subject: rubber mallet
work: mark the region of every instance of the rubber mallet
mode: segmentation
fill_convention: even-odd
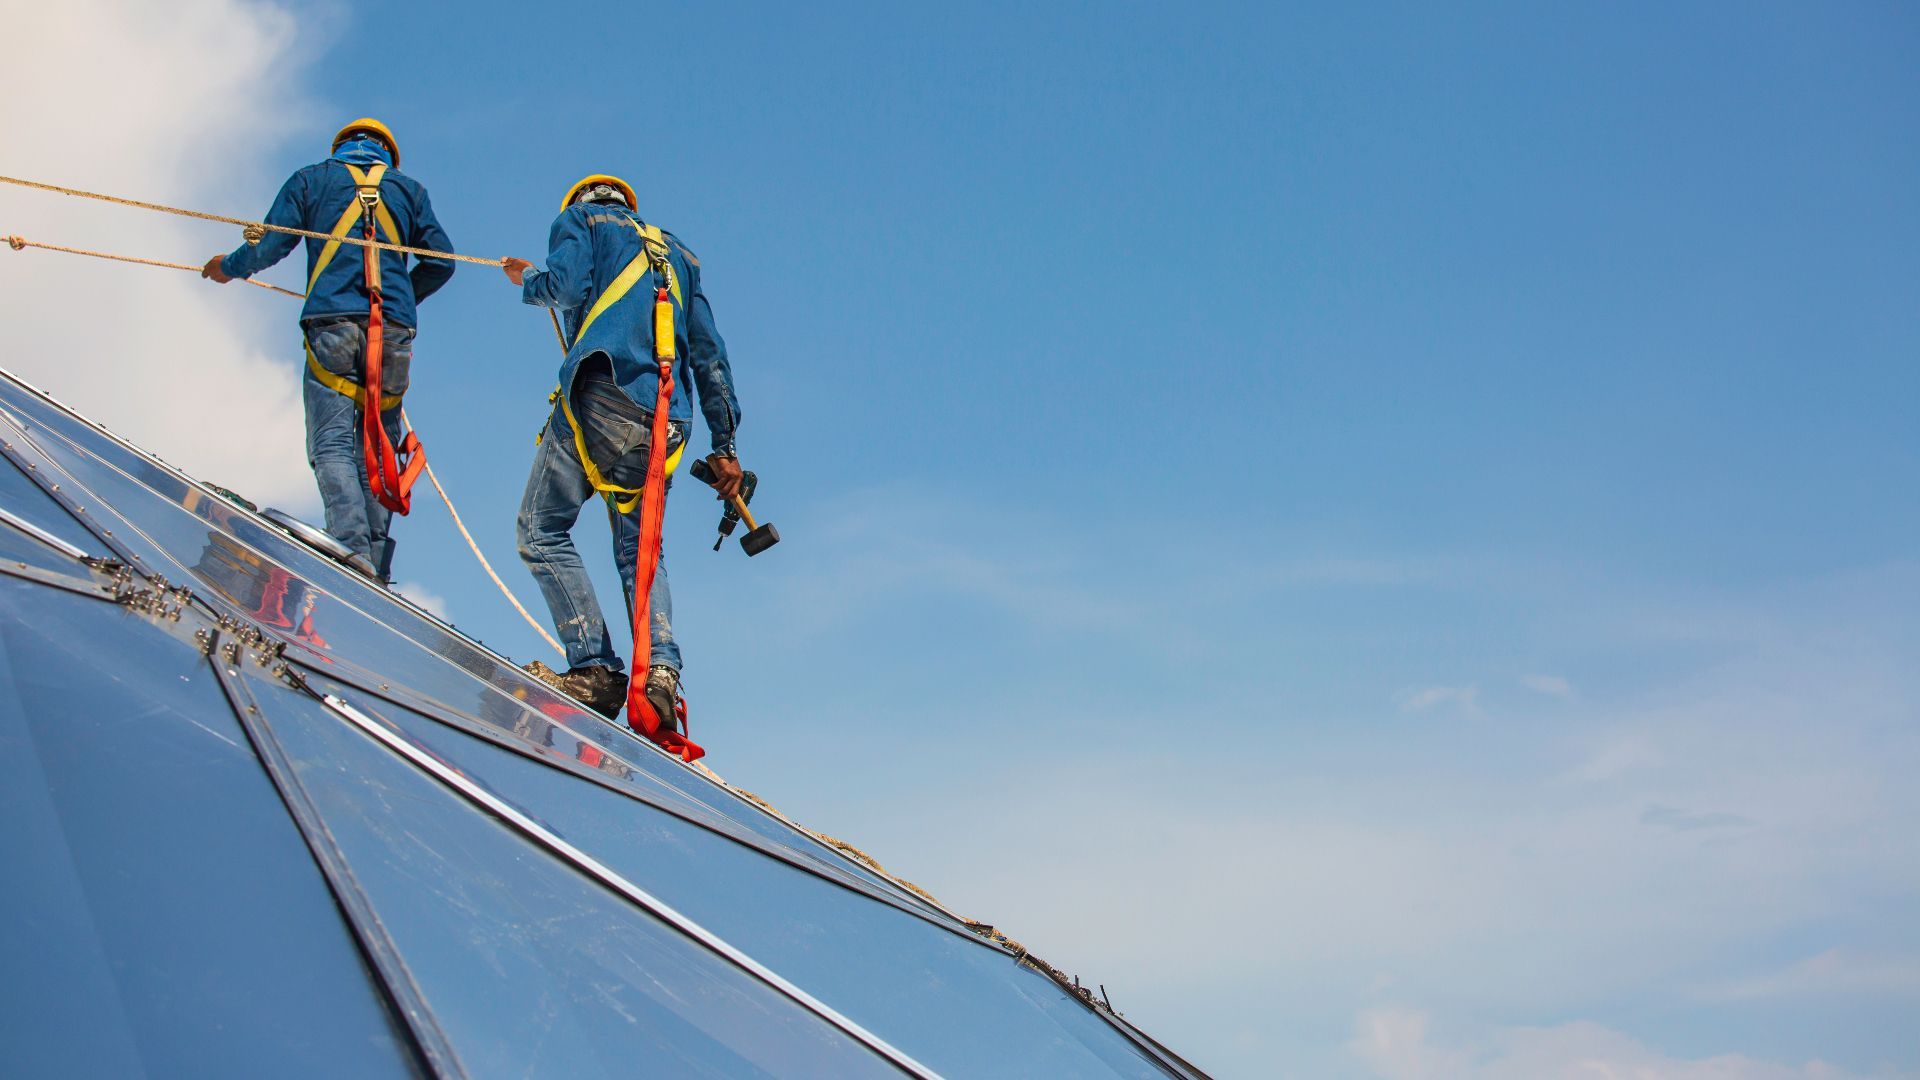
[[[728,501],[728,508],[719,527],[722,538],[731,533],[735,521],[743,520],[750,531],[740,539],[741,546],[749,557],[757,555],[778,543],[780,539],[777,529],[770,523],[762,525],[756,522],[746,503],[757,486],[757,478],[751,473],[744,473],[741,494]],[[697,459],[689,470],[695,479],[712,486],[716,478],[704,459]],[[716,540],[715,550],[721,542]]]

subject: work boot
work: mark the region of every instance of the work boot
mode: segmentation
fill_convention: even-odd
[[[628,682],[622,672],[604,665],[586,665],[561,673],[536,660],[525,666],[524,670],[542,682],[610,719],[616,717],[625,701]]]
[[[676,705],[679,697],[679,675],[673,668],[662,665],[650,667],[645,686],[645,696],[659,719],[661,732],[674,732],[678,730]]]

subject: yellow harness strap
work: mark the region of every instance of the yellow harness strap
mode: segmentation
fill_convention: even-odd
[[[379,196],[380,186],[387,168],[386,164],[377,164],[364,171],[353,165],[343,162],[355,184],[359,196],[350,202],[330,234],[332,238],[324,246],[310,274],[308,291],[311,292],[319,277],[335,256],[340,246],[339,238],[347,236],[360,221],[364,204],[371,203],[378,225],[386,231],[388,243],[402,244],[396,223]],[[375,280],[368,283],[370,288],[378,288],[380,283],[377,277],[379,263],[375,261]]]
[[[657,226],[628,221],[642,238],[642,251],[634,257],[599,298],[582,321],[574,341],[575,345],[600,315],[624,298],[639,281],[651,270],[656,259],[664,266],[669,287],[675,300],[682,300],[681,285],[667,257],[668,248],[662,232]]]
[[[574,340],[575,345],[600,315],[624,298],[641,279],[657,264],[663,267],[670,291],[676,300],[681,298],[680,283],[667,257],[669,248],[659,227],[628,220],[642,238],[642,251],[634,257],[599,298],[583,320]],[[620,487],[607,481],[589,455],[583,432],[571,410],[567,395],[561,387],[555,394],[572,431],[576,450],[586,476],[594,489],[610,500],[621,515],[632,513],[640,503],[643,493],[642,489]],[[667,457],[665,467],[668,477],[675,473],[685,448],[685,441]]]
[[[309,343],[306,347],[306,359],[309,370],[322,385],[342,395],[353,399],[356,406],[365,409],[365,392],[361,385],[325,369],[316,358]],[[381,395],[379,408],[384,412],[401,404],[402,395]]]
[[[567,395],[561,392],[558,396],[560,406],[572,432],[576,453],[582,464],[585,475],[594,489],[608,499],[620,515],[630,514],[637,508],[643,495],[643,489],[622,487],[609,483],[590,457],[582,429],[571,410]],[[686,445],[684,440],[668,457],[664,465],[669,478],[676,470]]]
[[[380,186],[387,168],[386,164],[375,164],[364,172],[354,165],[343,162],[355,184],[356,194],[334,227],[310,274],[308,292],[312,291],[320,275],[332,261],[341,246],[339,238],[347,236],[360,221],[366,207],[371,206],[378,226],[386,231],[388,242],[402,243],[396,223],[379,195]],[[366,396],[363,388],[352,380],[328,371],[318,362],[309,345],[306,350],[308,368],[320,383],[335,392],[353,399],[356,405],[364,409]],[[383,411],[401,404],[402,395],[382,395],[379,408]],[[369,289],[380,288],[378,260],[374,262],[373,279],[368,282]]]

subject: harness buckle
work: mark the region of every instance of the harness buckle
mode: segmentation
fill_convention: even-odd
[[[366,210],[370,211],[379,204],[380,197],[379,188],[375,186],[361,186],[356,189],[360,202]]]

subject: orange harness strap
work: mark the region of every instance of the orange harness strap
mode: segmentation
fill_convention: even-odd
[[[672,302],[666,283],[666,275],[661,272],[654,302],[655,358],[659,371],[646,478],[642,493],[640,529],[636,539],[635,582],[632,621],[635,637],[626,708],[629,726],[664,749],[690,763],[704,756],[705,750],[681,733],[662,726],[644,692],[651,651],[650,596],[661,550],[666,471],[665,464],[675,357],[675,339]]]
[[[369,315],[366,335],[367,349],[363,386],[367,388],[362,411],[362,446],[369,491],[387,510],[406,516],[410,511],[411,489],[426,464],[426,454],[416,434],[409,430],[396,453],[382,422],[380,403],[383,392],[384,321],[378,249],[364,247],[365,278],[369,297]],[[363,217],[364,238],[375,240],[375,216],[370,209]],[[378,201],[376,187],[372,201]]]

